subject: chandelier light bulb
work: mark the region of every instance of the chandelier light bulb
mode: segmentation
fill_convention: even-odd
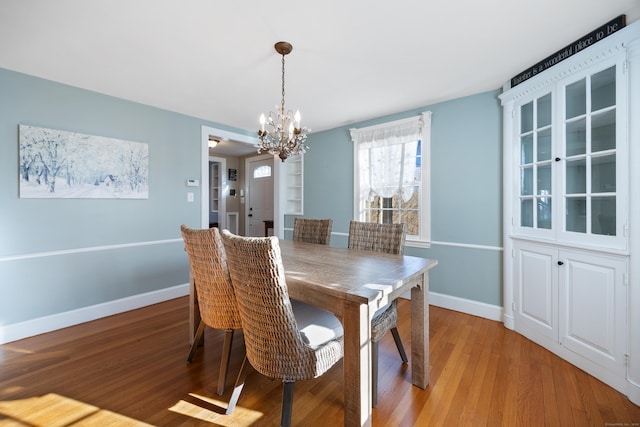
[[[260,125],[260,129],[263,133],[265,129],[265,127],[266,119],[264,114],[261,114],[259,120]]]

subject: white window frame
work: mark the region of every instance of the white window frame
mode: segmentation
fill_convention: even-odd
[[[420,220],[419,230],[421,235],[407,235],[405,243],[406,246],[427,248],[430,247],[431,238],[430,185],[430,141],[431,111],[422,112],[420,116],[388,122],[382,124],[356,129],[359,130],[366,130],[381,129],[420,120],[422,121],[421,144],[421,182],[420,186],[421,194],[421,203],[419,216]],[[355,129],[351,129],[352,132],[354,168],[353,219],[357,221],[361,221],[363,217],[364,207],[360,205],[361,201],[359,195],[361,194],[360,185],[359,142],[353,138],[353,134]]]

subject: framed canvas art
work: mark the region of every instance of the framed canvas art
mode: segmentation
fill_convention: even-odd
[[[19,147],[20,167],[19,190],[20,198],[106,198],[129,199],[148,199],[148,175],[149,163],[148,144],[143,143],[25,125],[19,125]]]

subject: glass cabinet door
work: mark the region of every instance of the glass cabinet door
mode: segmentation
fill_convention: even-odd
[[[520,107],[520,189],[519,193],[520,209],[520,226],[538,229],[552,229],[552,223],[552,129],[552,97],[550,92],[543,96],[535,99]]]
[[[565,220],[565,231],[588,234],[616,236],[616,66],[612,67],[588,76],[565,87],[565,118],[564,122],[565,150],[564,184]]]

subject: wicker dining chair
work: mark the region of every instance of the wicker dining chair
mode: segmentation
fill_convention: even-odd
[[[329,245],[330,241],[332,226],[332,219],[308,219],[295,216],[294,221],[293,240],[319,244]]]
[[[231,352],[234,330],[241,328],[241,322],[227,266],[226,256],[218,228],[202,229],[193,229],[181,224],[181,231],[190,263],[191,272],[194,280],[201,320],[189,352],[187,363],[191,363],[195,352],[203,336],[205,325],[215,329],[224,330],[225,336],[217,388],[217,394],[222,395],[224,391]]]
[[[402,255],[407,229],[406,224],[385,224],[350,221],[348,248],[361,250],[365,250]],[[403,363],[409,362],[397,329],[397,322],[398,316],[397,299],[389,304],[379,309],[374,315],[371,322],[371,329],[372,353],[371,357],[372,365],[372,406],[377,407],[378,369],[378,362],[379,342],[387,332],[391,332]]]
[[[251,367],[267,377],[280,379],[284,382],[281,421],[281,426],[290,426],[293,404],[293,388],[295,381],[311,379],[321,376],[343,357],[343,330],[340,321],[329,312],[289,298],[278,237],[240,237],[224,229],[221,233],[227,255],[228,265],[243,327],[246,349],[246,356],[229,404],[230,409],[236,404],[248,372],[247,360]]]

